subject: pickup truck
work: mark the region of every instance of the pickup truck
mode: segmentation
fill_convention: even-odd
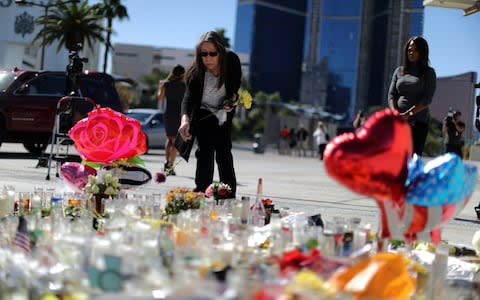
[[[35,155],[40,155],[49,144],[55,120],[57,104],[60,99],[70,92],[72,92],[66,72],[56,71],[45,71],[23,70],[16,68],[0,68],[0,142],[22,143],[29,152]],[[81,97],[88,97],[94,100],[96,104],[122,112],[122,105],[114,85],[114,79],[109,75],[104,73],[84,71],[79,77],[77,95]]]

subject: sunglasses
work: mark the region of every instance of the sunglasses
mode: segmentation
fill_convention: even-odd
[[[200,52],[201,57],[205,57],[209,56],[212,57],[216,57],[218,54],[219,53],[215,51],[213,52]]]

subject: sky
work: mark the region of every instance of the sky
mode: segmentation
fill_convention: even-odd
[[[113,22],[114,33],[112,43],[125,43],[145,45],[160,47],[193,48],[197,42],[202,33],[219,28],[224,28],[234,49],[234,41],[237,0],[122,0],[123,5],[127,6],[130,19]],[[478,31],[480,27],[480,13],[475,14],[465,17],[462,10],[433,7],[426,7],[424,18],[424,36],[429,43],[430,51],[430,64],[436,70],[437,76],[450,76],[472,71],[477,71],[477,82],[480,82],[480,35]]]

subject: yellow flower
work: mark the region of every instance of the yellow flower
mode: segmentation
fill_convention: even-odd
[[[250,109],[252,105],[253,100],[251,94],[246,90],[242,90],[244,91],[239,92],[239,103],[243,105],[246,109]]]
[[[188,202],[192,202],[195,197],[195,193],[193,192],[189,192],[185,193],[185,201]]]
[[[302,270],[296,274],[292,281],[288,287],[287,290],[291,293],[301,292],[308,291],[316,295],[332,295],[336,290],[328,283],[324,281],[315,273],[311,271],[307,270]]]

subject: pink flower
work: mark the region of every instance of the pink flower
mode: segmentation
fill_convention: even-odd
[[[124,158],[132,158],[146,152],[146,137],[141,128],[141,123],[137,120],[126,116],[109,108],[98,108],[88,113],[89,116],[79,121],[69,130],[68,134],[75,143],[75,147],[83,159],[93,162],[107,163]]]
[[[209,185],[205,192],[205,196],[208,198],[213,196],[214,192],[213,187],[212,185]]]
[[[162,172],[157,172],[156,175],[155,181],[158,183],[162,183],[166,181],[166,175]]]

